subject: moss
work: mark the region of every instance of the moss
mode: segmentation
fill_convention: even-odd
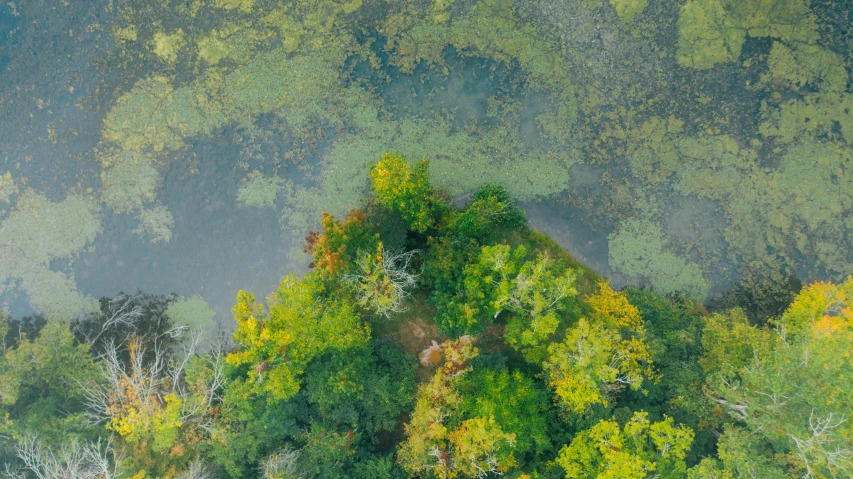
[[[633,22],[636,17],[644,11],[648,4],[648,0],[610,0],[611,4],[616,11],[617,15],[621,21],[627,24]]]
[[[633,218],[623,223],[617,231],[608,237],[609,259],[611,267],[629,276],[647,278],[658,293],[665,294],[683,292],[700,301],[706,298],[709,288],[708,282],[704,279],[699,266],[671,252],[668,247],[668,243],[660,228],[649,222]]]
[[[164,205],[157,203],[153,207],[141,209],[138,214],[139,226],[133,233],[142,236],[148,236],[150,243],[168,243],[170,240],[174,223],[174,219],[171,213]]]
[[[276,176],[268,177],[256,170],[248,176],[248,177],[239,188],[237,194],[237,199],[247,206],[264,207],[274,207],[274,202],[278,195],[284,186],[284,181]]]
[[[17,280],[22,290],[26,292],[34,309],[55,319],[68,320],[88,311],[95,302],[78,292],[72,275],[62,272],[50,270],[51,262],[59,259],[72,260],[94,240],[101,230],[100,218],[96,206],[82,196],[70,195],[60,202],[54,202],[30,188],[20,193],[14,209],[0,225],[0,291]]]
[[[186,42],[183,30],[178,28],[171,34],[167,34],[161,31],[155,32],[153,38],[153,43],[152,48],[154,53],[163,61],[169,64],[173,64],[176,62],[179,50],[185,46]]]

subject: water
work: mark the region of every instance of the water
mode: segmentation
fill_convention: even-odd
[[[787,139],[763,130],[785,103],[831,92],[815,78],[801,87],[767,81],[771,37],[747,38],[741,58],[698,71],[678,64],[678,2],[652,4],[633,26],[621,24],[607,3],[528,1],[507,9],[508,3],[457,2],[446,11],[452,21],[445,23],[392,6],[336,14],[337,30],[318,28],[307,15],[319,2],[293,2],[294,22],[304,21],[302,37],[264,23],[280,3],[259,1],[252,11],[240,13],[203,4],[199,13],[131,1],[54,3],[30,0],[0,5],[0,174],[11,173],[15,191],[7,205],[0,188],[0,222],[25,213],[39,231],[38,212],[16,204],[28,189],[56,203],[79,196],[98,208],[101,232],[72,251],[39,263],[39,251],[23,256],[29,270],[62,272],[81,297],[97,298],[127,291],[203,296],[226,329],[237,289],[248,289],[264,297],[287,272],[305,273],[308,261],[300,253],[302,238],[324,208],[340,214],[351,206],[366,182],[365,164],[387,148],[434,159],[435,179],[460,199],[482,182],[504,181],[521,200],[533,227],[552,235],[568,251],[621,286],[649,280],[618,269],[608,245],[628,219],[640,221],[663,238],[663,250],[638,255],[676,255],[683,266],[698,265],[712,292],[725,289],[743,271],[792,271],[808,279],[837,279],[850,268],[849,190],[843,189],[853,174],[844,116],[826,131]],[[129,148],[138,137],[150,142],[132,160],[155,165],[154,186],[132,198],[148,211],[162,204],[174,219],[168,243],[137,234],[139,211],[117,211],[105,196],[108,152]],[[838,204],[825,224],[807,224],[807,195],[773,176],[785,174],[783,157],[798,146],[817,144],[837,173]],[[145,78],[160,78],[170,89],[159,107],[168,112],[162,152],[137,123],[120,143],[105,128],[122,95],[139,95],[134,85]],[[237,74],[262,55],[303,61],[309,82],[289,84],[280,100],[265,98],[295,66],[253,70],[264,91],[223,100],[225,91],[241,91]],[[45,310],[30,301],[37,287],[9,265],[0,275],[0,302],[16,317]],[[281,179],[281,190],[270,194],[275,206],[262,208],[238,202],[237,192],[256,172]],[[387,50],[391,13],[412,16],[396,42],[419,38],[414,51]],[[841,71],[851,71],[850,53],[837,29],[821,37],[821,47],[833,53]],[[168,103],[193,87],[190,101],[207,98],[192,114],[211,125],[193,130],[185,105]],[[213,66],[201,57],[210,37],[223,46],[224,60]],[[158,50],[158,31],[179,40]],[[816,6],[821,31],[826,32],[826,5]],[[20,244],[25,238],[0,235],[0,245]],[[311,92],[309,83],[328,80],[327,91]],[[17,259],[0,256],[0,268]],[[337,44],[345,44],[348,53],[337,54]],[[319,78],[333,70],[338,78]]]

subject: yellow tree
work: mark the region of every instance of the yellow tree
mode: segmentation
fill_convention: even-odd
[[[662,477],[666,478],[683,477],[686,473],[685,456],[692,443],[694,434],[691,429],[683,425],[674,425],[671,417],[656,423],[649,422],[646,412],[636,412],[622,429],[616,421],[604,420],[575,436],[570,445],[563,447],[556,462],[566,470],[566,477],[572,479],[643,479],[649,477]]]
[[[853,474],[853,425],[850,421],[853,402],[853,277],[840,284],[818,282],[804,289],[781,317],[772,323],[776,331],[749,326],[739,311],[713,318],[724,327],[710,323],[703,344],[707,352],[703,364],[710,378],[710,396],[742,426],[728,429],[721,439],[722,464],[710,460],[702,465],[703,471],[717,470],[720,475],[741,476],[762,466],[764,478],[778,475],[777,471],[786,469],[801,477],[816,478],[847,477]],[[738,451],[751,451],[750,454],[737,454]]]
[[[390,209],[399,212],[407,223],[412,231],[423,233],[434,224],[435,220],[432,209],[432,194],[428,176],[428,161],[424,160],[413,167],[398,153],[385,153],[380,160],[371,170],[372,187],[378,201]]]
[[[570,412],[581,413],[594,404],[608,405],[614,394],[625,386],[638,390],[644,378],[652,376],[651,355],[645,341],[645,329],[638,310],[628,302],[624,295],[613,291],[606,282],[599,282],[599,292],[587,298],[586,303],[593,309],[589,319],[581,318],[576,325],[567,330],[563,341],[551,344],[548,349],[548,357],[543,366],[548,376],[548,382],[554,390],[560,404]]]
[[[253,393],[265,395],[268,400],[273,402],[291,397],[300,389],[300,377],[309,361],[327,351],[334,350],[341,351],[365,346],[370,337],[369,328],[357,317],[348,301],[326,298],[323,282],[310,274],[303,280],[299,280],[292,274],[284,278],[276,292],[268,298],[270,314],[265,314],[263,305],[256,302],[253,294],[243,291],[239,291],[234,313],[237,326],[234,337],[240,348],[227,356],[227,362],[235,366],[249,365],[245,378]]]

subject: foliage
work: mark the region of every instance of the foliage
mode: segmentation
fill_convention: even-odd
[[[541,385],[519,371],[476,369],[466,375],[459,387],[463,398],[460,411],[467,417],[476,417],[493,418],[502,431],[515,436],[514,449],[514,456],[520,463],[542,456],[551,451],[552,445],[549,436],[549,395]]]
[[[612,291],[605,281],[599,284],[599,293],[588,298],[587,302],[593,309],[589,319],[583,318],[567,330],[563,341],[551,343],[548,347],[548,356],[543,365],[548,377],[548,383],[554,389],[559,404],[571,413],[582,413],[595,404],[608,405],[616,392],[627,386],[636,391],[641,387],[644,378],[652,376],[651,355],[645,342],[645,332],[643,323],[638,311],[622,294]]]
[[[503,473],[516,464],[513,452],[516,434],[505,432],[493,417],[467,417],[462,414],[463,397],[459,388],[459,383],[470,369],[467,362],[478,354],[469,337],[463,337],[454,342],[446,341],[442,346],[445,362],[428,382],[419,387],[415,399],[415,408],[406,427],[406,439],[398,451],[398,462],[409,472],[415,474],[429,474],[439,477],[482,477],[480,474]]]
[[[399,212],[407,223],[412,231],[422,233],[434,225],[435,220],[431,209],[431,189],[427,173],[428,162],[425,161],[414,166],[409,165],[403,157],[398,154],[391,154],[385,153],[379,162],[371,168],[372,189],[376,195],[377,201],[394,211]]]
[[[851,446],[849,427],[846,420],[851,402],[849,357],[853,348],[853,327],[850,302],[853,292],[853,278],[841,284],[816,283],[806,287],[776,323],[777,332],[748,327],[741,313],[740,325],[732,333],[719,331],[708,339],[705,367],[717,369],[719,380],[712,382],[711,397],[734,418],[742,422],[757,439],[751,439],[760,456],[756,461],[776,464],[807,477],[835,477],[848,471],[853,450]],[[730,452],[728,456],[720,454],[727,474],[749,467],[738,454]],[[738,449],[746,436],[733,430],[729,433],[729,452]],[[715,361],[726,360],[718,366]]]
[[[386,340],[375,340],[367,347],[323,356],[310,364],[305,372],[305,391],[308,402],[314,406],[323,423],[344,430],[356,428],[366,441],[374,441],[380,431],[390,432],[397,424],[398,415],[410,405],[415,389],[413,360]]]
[[[363,214],[357,210],[349,213],[344,221],[336,221],[333,216],[324,213],[322,221],[323,233],[318,233],[312,230],[306,238],[307,245],[304,252],[310,253],[313,258],[312,266],[320,277],[329,278],[339,274],[353,271],[364,254],[373,254],[379,246],[378,237],[364,220]]]
[[[489,239],[495,235],[499,228],[513,229],[523,226],[526,222],[523,211],[514,205],[508,193],[504,187],[494,184],[488,184],[479,188],[472,196],[470,204],[454,220],[450,227],[450,234],[456,238],[471,238],[481,244],[487,244]]]
[[[325,287],[316,277],[309,277],[298,281],[294,275],[289,275],[282,280],[278,289],[269,299],[269,315],[265,314],[263,305],[256,302],[253,294],[243,291],[239,292],[234,312],[237,327],[233,338],[241,348],[228,355],[228,362],[234,366],[250,365],[245,377],[254,394],[265,395],[270,402],[290,398],[300,389],[300,378],[308,362],[327,351],[340,351],[363,346],[370,337],[369,330],[354,313],[352,306],[342,299],[323,298]]]
[[[36,337],[31,338],[24,334],[16,342],[4,344],[3,354],[0,358],[0,417],[4,418],[0,426],[0,453],[5,461],[17,442],[34,441],[47,447],[58,447],[64,443],[92,438],[92,430],[84,419],[85,407],[84,392],[80,385],[91,380],[98,380],[99,375],[87,344],[76,344],[67,324],[51,320],[42,328]],[[0,313],[0,332],[10,327]]]
[[[655,423],[650,422],[645,412],[636,412],[623,428],[614,420],[603,420],[591,428],[582,432],[573,439],[572,443],[561,450],[557,462],[565,469],[567,478],[624,478],[639,479],[649,477],[684,477],[686,473],[685,455],[693,439],[693,431],[682,425],[675,426],[671,418]]]

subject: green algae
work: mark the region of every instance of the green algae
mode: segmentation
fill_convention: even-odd
[[[754,37],[771,37],[786,42],[799,42],[811,44],[818,40],[818,29],[815,16],[810,11],[807,3],[802,0],[688,0],[681,8],[678,24],[679,33],[678,46],[678,60],[682,65],[699,69],[710,68],[717,64],[736,60],[740,57],[742,48],[747,36]]]
[[[164,205],[157,203],[151,207],[141,209],[138,214],[139,227],[132,232],[135,234],[148,237],[151,243],[169,243],[172,234],[171,230],[174,225],[174,219],[172,214]]]
[[[634,218],[624,222],[619,229],[608,237],[610,265],[627,276],[646,278],[659,293],[666,294],[682,292],[697,300],[704,300],[708,294],[709,284],[704,278],[698,265],[682,258],[670,250],[668,242],[658,226],[653,223]]]
[[[0,202],[8,204],[10,203],[10,197],[14,196],[18,194],[18,187],[13,178],[10,172],[6,172],[6,173],[0,176]]]
[[[51,262],[57,260],[73,260],[82,251],[87,248],[101,231],[100,217],[97,206],[82,196],[70,195],[60,202],[54,202],[29,188],[20,193],[14,208],[7,218],[0,223],[0,292],[16,283],[28,294],[32,308],[52,319],[69,320],[91,311],[97,307],[97,302],[79,293],[72,274],[50,270]]]
[[[648,0],[610,0],[611,4],[616,11],[617,15],[621,21],[627,24],[633,22],[639,14],[640,15],[648,5]]]
[[[266,207],[275,207],[274,203],[278,195],[284,187],[284,180],[277,177],[269,177],[256,170],[249,175],[239,188],[237,194],[237,200],[248,206],[263,208]]]

